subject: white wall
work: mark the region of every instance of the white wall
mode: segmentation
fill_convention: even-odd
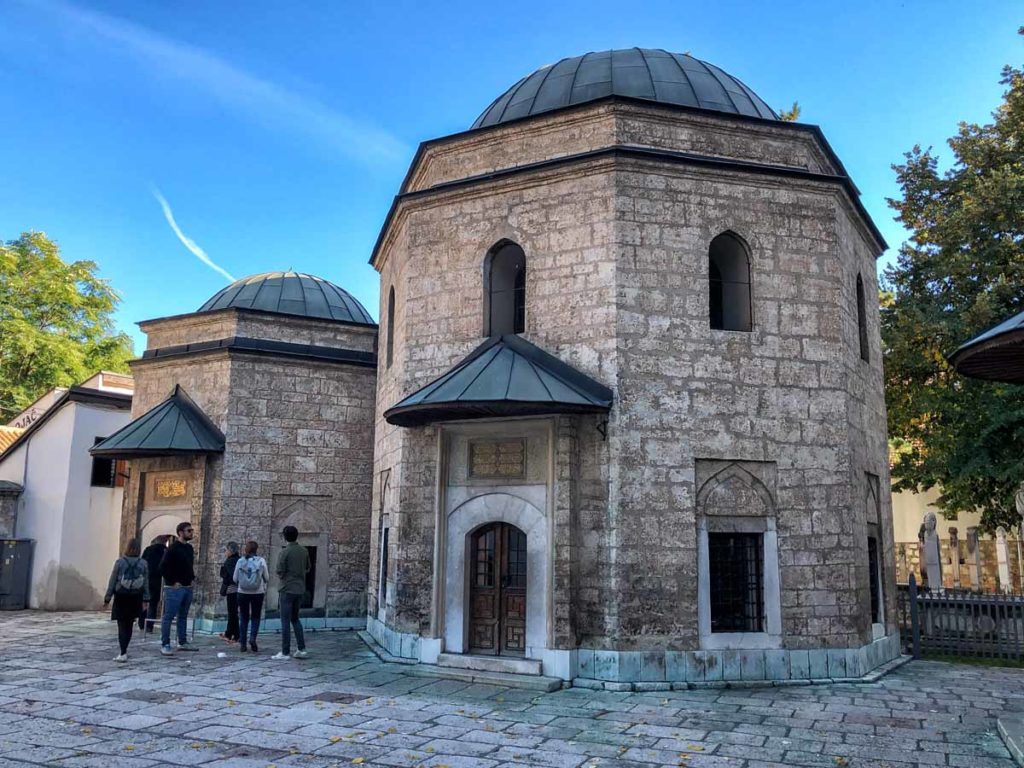
[[[40,428],[19,451],[0,464],[0,478],[24,484],[19,506],[16,537],[35,539],[29,601],[30,608],[53,610],[100,608],[110,571],[118,552],[122,489],[90,487],[92,459],[88,452],[97,436],[108,436],[130,420],[130,411],[68,402]]]
[[[967,528],[980,525],[981,513],[962,513],[954,520],[947,520],[934,505],[941,492],[937,487],[923,493],[901,492],[892,494],[894,541],[898,543],[917,542],[919,530],[926,512],[931,511],[935,512],[937,520],[937,530],[941,539],[948,539],[950,527],[957,527],[960,540],[965,540]]]

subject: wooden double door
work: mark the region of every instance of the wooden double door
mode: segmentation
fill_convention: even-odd
[[[527,536],[517,528],[505,523],[493,523],[480,528],[471,535],[468,567],[470,578],[469,651],[476,654],[522,656],[525,652],[527,577]]]

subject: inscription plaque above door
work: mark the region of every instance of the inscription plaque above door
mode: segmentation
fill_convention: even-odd
[[[520,438],[511,440],[495,441],[474,440],[469,443],[469,475],[474,478],[518,479],[526,476],[526,439]]]

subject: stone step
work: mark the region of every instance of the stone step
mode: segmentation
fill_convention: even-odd
[[[540,676],[542,672],[542,663],[538,660],[497,656],[490,656],[463,654],[440,653],[436,664],[441,667],[469,670],[482,672]]]
[[[433,665],[421,664],[404,668],[402,672],[416,676],[456,680],[472,683],[493,685],[544,692],[552,692],[560,689],[565,685],[561,679],[531,674],[527,675],[480,671]]]

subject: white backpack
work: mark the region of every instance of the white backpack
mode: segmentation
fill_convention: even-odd
[[[238,586],[240,590],[251,592],[259,591],[263,585],[263,571],[261,558],[255,557],[250,558],[243,558],[239,563],[238,572],[239,576],[238,581]]]

